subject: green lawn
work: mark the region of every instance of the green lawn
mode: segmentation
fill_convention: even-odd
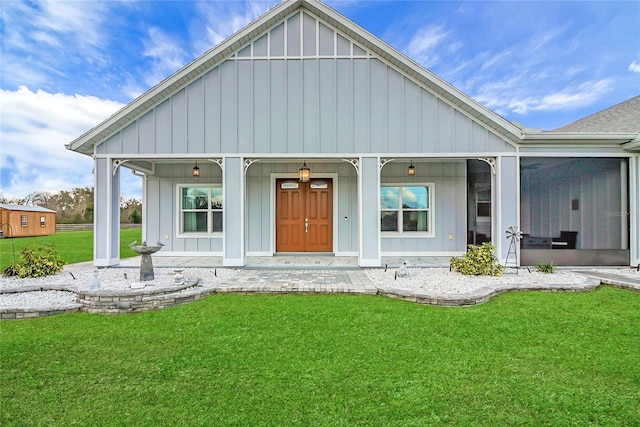
[[[13,262],[13,246],[15,246],[15,253],[16,259],[19,259],[19,250],[25,246],[35,246],[45,244],[55,244],[58,250],[60,256],[66,264],[93,260],[93,231],[71,231],[69,232],[58,232],[54,235],[37,237],[25,237],[12,239],[10,238],[0,239],[0,268],[2,270]],[[138,255],[127,246],[135,240],[141,243],[141,228],[135,229],[121,229],[120,240],[120,254],[121,258],[126,258]]]
[[[605,287],[590,293],[506,293],[481,306],[466,308],[441,308],[370,296],[218,294],[188,305],[136,315],[104,316],[80,313],[1,323],[0,372],[1,426],[134,425],[298,426],[565,425],[632,426],[640,421],[640,293]]]

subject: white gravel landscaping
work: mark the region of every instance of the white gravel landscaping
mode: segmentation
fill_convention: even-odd
[[[0,309],[12,309],[17,308],[35,310],[33,311],[48,310],[55,310],[64,308],[77,302],[77,294],[73,292],[52,290],[47,291],[21,292],[6,294],[0,294]]]
[[[60,308],[77,302],[76,290],[89,290],[94,280],[94,268],[90,267],[69,265],[64,267],[63,272],[50,276],[35,278],[0,277],[0,292],[18,288],[28,287],[37,291],[9,293],[0,293],[0,309],[15,308],[27,308],[36,310],[52,308]],[[131,289],[132,284],[139,283],[139,268],[106,268],[98,270],[100,289],[113,290],[122,290]],[[207,288],[214,287],[236,274],[237,270],[229,269],[214,269],[190,268],[184,270],[182,274],[188,279],[195,278],[200,278],[199,286]],[[150,289],[174,285],[174,268],[154,268],[155,280],[143,282],[146,288]],[[39,292],[39,288],[45,289]],[[53,288],[58,290],[46,290]]]
[[[518,273],[509,271],[500,277],[480,276],[466,276],[456,272],[450,272],[448,268],[408,268],[408,276],[395,278],[396,270],[371,269],[366,272],[371,281],[381,288],[407,289],[416,292],[437,295],[451,295],[462,294],[492,285],[548,285],[566,284],[566,285],[583,283],[586,279],[582,275],[561,271],[551,274],[536,272],[529,272],[525,269],[520,269]]]
[[[450,272],[448,268],[409,268],[407,277],[395,277],[396,269],[366,269],[365,273],[377,288],[384,289],[405,289],[415,293],[453,297],[483,288],[510,285],[514,287],[532,285],[542,288],[546,285],[575,285],[585,282],[586,277],[578,273],[560,270],[553,274],[547,274],[520,269],[518,275],[512,270],[499,277],[477,276],[467,276],[454,272]],[[63,272],[49,277],[19,279],[14,277],[0,277],[0,309],[12,308],[37,309],[57,308],[78,302],[74,291],[90,289],[94,278],[94,268],[89,264],[66,265]],[[139,283],[139,268],[106,268],[98,270],[100,288],[107,290],[124,290],[132,288],[132,284]],[[199,286],[207,288],[215,287],[233,277],[240,270],[221,268],[185,268],[182,273],[187,279],[200,278]],[[155,280],[144,282],[145,288],[159,288],[173,285],[175,270],[171,268],[155,268]],[[614,275],[634,279],[640,279],[640,273],[630,268],[600,269],[583,270],[586,274],[590,271]],[[9,292],[18,288],[30,288],[30,292]]]

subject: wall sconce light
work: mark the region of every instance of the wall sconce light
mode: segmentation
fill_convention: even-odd
[[[197,160],[196,163],[192,170],[192,175],[195,177],[199,177],[200,175],[200,169],[197,165]]]
[[[310,170],[307,166],[305,161],[302,166],[299,170],[299,178],[300,182],[308,182],[310,178]]]
[[[412,163],[412,160],[408,168],[407,172],[409,176],[415,176],[415,168]]]

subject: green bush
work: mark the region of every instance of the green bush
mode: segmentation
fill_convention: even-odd
[[[40,277],[55,274],[63,270],[64,263],[59,256],[55,245],[41,245],[33,249],[29,246],[25,247],[20,250],[21,261],[11,265],[3,270],[4,276],[17,276],[21,278],[30,277]]]
[[[487,242],[479,246],[475,245],[468,245],[468,250],[466,254],[460,257],[454,257],[450,259],[451,269],[465,275],[480,275],[501,276],[505,268],[499,262],[495,254],[495,248],[491,243]]]
[[[555,266],[551,263],[538,263],[536,266],[537,270],[543,273],[554,273],[555,271]]]

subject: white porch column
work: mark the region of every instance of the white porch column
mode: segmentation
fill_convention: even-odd
[[[120,168],[114,169],[112,158],[95,158],[94,164],[94,266],[102,267],[118,265],[120,261],[119,247],[120,243],[120,215],[119,202]]]
[[[358,264],[362,267],[377,267],[381,266],[380,215],[379,211],[380,201],[380,161],[379,157],[362,157],[360,160],[360,172],[358,176],[358,202],[359,224],[359,251]]]
[[[223,165],[223,228],[224,232],[223,251],[223,266],[236,267],[245,265],[244,234],[245,214],[244,198],[245,200],[245,179],[243,171],[243,159],[240,157],[225,157]]]
[[[496,230],[493,232],[495,236],[494,240],[496,248],[496,253],[501,263],[505,262],[507,255],[510,241],[504,235],[509,226],[518,226],[520,229],[519,206],[520,202],[519,197],[520,196],[519,163],[518,158],[514,156],[513,157],[501,156],[496,159],[496,173],[497,213]]]
[[[630,222],[630,237],[629,241],[630,255],[630,265],[640,265],[640,156],[629,157],[629,200],[628,211]]]

